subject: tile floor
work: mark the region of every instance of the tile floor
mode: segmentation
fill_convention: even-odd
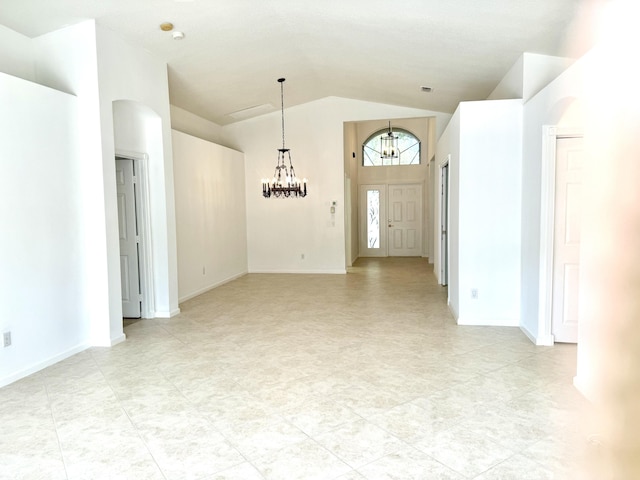
[[[110,349],[92,348],[0,390],[0,479],[272,480],[361,479],[531,480],[588,478],[581,471],[588,443],[582,427],[585,402],[570,384],[575,371],[576,346],[535,347],[517,328],[456,327],[446,305],[446,289],[438,286],[425,259],[361,259],[348,275],[248,275],[182,304],[182,313],[174,318],[126,322],[127,341]]]

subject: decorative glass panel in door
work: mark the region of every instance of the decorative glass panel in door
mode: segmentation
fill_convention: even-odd
[[[359,208],[359,241],[360,249],[359,256],[369,257],[374,256],[387,256],[387,232],[386,209],[386,185],[360,185]]]

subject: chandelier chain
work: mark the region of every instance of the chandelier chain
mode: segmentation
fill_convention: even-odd
[[[284,151],[285,147],[285,130],[284,109],[283,90],[284,78],[283,81],[280,81],[281,89],[281,105],[282,137],[282,148]]]

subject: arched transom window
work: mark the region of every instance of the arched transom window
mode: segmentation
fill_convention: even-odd
[[[412,165],[416,165],[420,164],[420,149],[420,140],[414,135],[408,131],[403,129],[393,129],[393,134],[398,137],[398,154],[396,158],[383,158],[381,137],[388,135],[388,129],[382,129],[371,135],[363,144],[363,166]]]

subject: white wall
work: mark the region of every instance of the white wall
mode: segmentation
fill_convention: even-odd
[[[172,105],[170,106],[171,122],[172,129],[218,144],[222,142],[222,127],[219,125],[189,112],[181,108]]]
[[[146,106],[156,114],[159,119],[160,135],[146,145],[149,162],[155,301],[156,317],[169,317],[178,314],[177,256],[170,111],[167,72],[166,64],[150,55],[143,49],[131,46],[110,30],[98,25],[96,29],[98,67],[100,87],[100,102],[103,172],[107,226],[107,252],[109,268],[109,290],[110,320],[113,339],[113,331],[121,328],[121,299],[116,191],[114,159],[115,153],[113,110],[113,101],[130,100]],[[150,123],[146,128],[154,130],[158,127]]]
[[[0,172],[0,223],[3,233],[0,237],[0,250],[4,253],[0,272],[0,332],[12,331],[12,346],[0,349],[0,387],[80,351],[89,345],[88,307],[86,294],[84,265],[88,254],[85,247],[82,222],[82,198],[80,182],[82,160],[76,147],[78,130],[77,117],[77,98],[15,77],[0,73]]]
[[[520,270],[520,204],[522,103],[519,99],[461,103],[449,127],[438,143],[438,161],[440,165],[450,153],[449,228],[450,255],[449,274],[449,296],[450,306],[459,324],[517,326],[519,322]],[[478,299],[471,298],[471,289],[477,289]]]
[[[539,92],[568,68],[574,61],[574,59],[529,53],[525,52],[519,58],[513,66],[505,75],[501,81],[489,96],[488,100],[503,99],[522,99],[526,102]]]
[[[531,339],[539,340],[538,322],[539,306],[541,211],[540,212],[541,192],[542,129],[543,125],[556,125],[568,127],[581,128],[583,122],[582,115],[575,108],[577,104],[576,100],[582,93],[582,70],[584,59],[577,62],[523,106],[523,149],[522,172],[522,216],[521,237],[522,241],[521,276],[521,327]]]
[[[518,326],[519,322],[520,288],[520,230],[522,130],[522,104],[520,100],[498,100],[479,102],[465,102],[461,104],[459,212],[459,324]],[[478,289],[478,299],[471,299],[471,289]]]
[[[80,116],[80,148],[84,161],[82,175],[83,197],[83,222],[87,247],[92,252],[86,265],[93,345],[108,346],[123,340],[117,212],[114,159],[116,146],[114,136],[113,101],[129,100],[146,106],[160,118],[160,134],[156,142],[142,144],[130,148],[146,148],[149,156],[151,211],[153,231],[155,307],[157,316],[168,317],[178,312],[177,268],[169,103],[166,64],[153,58],[144,50],[130,46],[111,31],[95,25],[95,21],[87,21],[34,39],[36,54],[36,73],[39,82],[78,96]]]
[[[38,37],[33,40],[36,57],[36,74],[38,82],[56,89],[76,95],[78,99],[79,128],[78,135],[80,156],[84,159],[81,165],[80,181],[83,199],[82,222],[85,247],[89,253],[84,266],[89,310],[88,321],[91,325],[91,344],[105,346],[112,344],[107,274],[106,233],[102,155],[102,141],[100,129],[100,109],[98,85],[98,76],[94,22],[88,21]],[[113,341],[121,339],[122,331]]]
[[[31,39],[0,24],[0,71],[17,77],[33,81],[35,80],[34,56],[34,49]]]
[[[247,273],[247,249],[244,160],[242,153],[212,143],[177,131],[173,131],[174,164],[178,258],[179,299],[183,301]]]
[[[263,199],[261,191],[260,179],[272,176],[281,142],[281,125],[279,111],[223,127],[225,144],[245,153],[247,205],[249,272],[300,272],[345,273],[344,176],[344,122],[384,118],[436,116],[446,122],[450,115],[440,113],[333,97],[329,97],[314,102],[286,109],[286,146],[291,149],[292,159],[298,175],[309,179],[309,195],[302,199]],[[332,200],[337,202],[336,215],[331,215],[330,209]]]
[[[487,100],[512,99],[523,98],[524,76],[524,55],[521,55],[518,59],[487,98]]]

